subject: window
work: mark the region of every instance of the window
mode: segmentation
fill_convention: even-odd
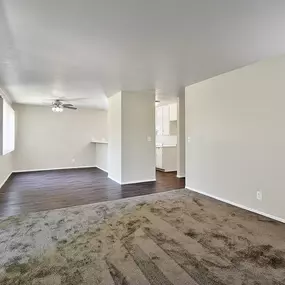
[[[2,98],[0,96],[0,124],[1,122],[0,129],[0,147],[1,145],[0,154],[4,155],[11,152],[15,149],[15,113],[11,106]]]

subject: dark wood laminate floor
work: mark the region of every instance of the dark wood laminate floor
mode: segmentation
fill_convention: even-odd
[[[108,178],[107,173],[97,168],[90,168],[86,169],[67,170],[45,171],[13,174],[0,190],[0,216],[7,216],[26,213],[67,207],[71,206],[87,204],[136,196],[149,194],[183,188],[185,187],[185,179],[177,178],[175,173],[165,173],[157,171],[157,181],[143,183],[124,185],[120,185]]]

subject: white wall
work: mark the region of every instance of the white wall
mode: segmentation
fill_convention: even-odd
[[[102,170],[106,172],[108,172],[108,144],[102,143],[96,143],[96,166]]]
[[[122,183],[128,183],[142,181],[152,181],[156,179],[155,167],[156,163],[155,158],[156,158],[155,151],[155,91],[128,92],[124,91],[122,93],[122,170]],[[151,143],[146,139],[149,137],[151,138]]]
[[[121,98],[122,96],[120,92],[109,98],[108,122],[108,131],[109,129],[108,140],[109,144],[108,145],[108,176],[119,183],[121,183],[122,177],[122,164],[121,160],[122,154],[122,146],[121,137],[122,129],[121,131],[122,117],[122,103]]]
[[[186,137],[191,136],[191,142],[187,144],[187,187],[193,189],[204,192],[209,195],[224,199],[264,213],[285,219],[284,203],[285,199],[285,180],[284,176],[285,154],[285,133],[284,129],[285,115],[285,57],[279,57],[252,65],[199,83],[186,88]],[[263,201],[256,200],[256,192],[259,188],[263,193]]]
[[[42,169],[62,168],[86,166],[96,166],[95,144],[90,143],[92,138],[96,137],[99,138],[103,137],[107,138],[107,112],[98,110],[81,108],[77,111],[66,110],[62,113],[53,113],[49,107],[36,106],[15,104],[16,118],[16,149],[14,153],[14,171]]]

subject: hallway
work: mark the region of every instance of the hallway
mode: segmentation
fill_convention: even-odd
[[[125,185],[121,185],[113,181],[107,177],[107,173],[97,168],[87,168],[81,169],[59,170],[21,173],[13,174],[0,191],[0,216],[8,216],[27,213],[68,207],[72,206],[88,204],[150,194],[183,188],[185,187],[185,179],[177,178],[175,172],[167,173],[156,171],[156,182],[150,182]]]

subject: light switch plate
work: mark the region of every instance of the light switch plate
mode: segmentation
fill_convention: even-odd
[[[261,190],[259,190],[256,192],[256,196],[257,200],[260,200],[261,202],[262,198],[262,194]]]
[[[152,141],[150,136],[148,136],[147,139],[148,142],[151,142]]]

